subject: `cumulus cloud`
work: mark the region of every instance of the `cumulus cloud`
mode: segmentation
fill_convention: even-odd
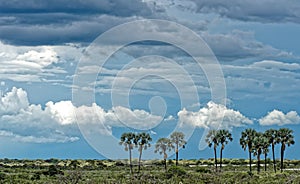
[[[79,140],[80,134],[77,128],[77,123],[82,128],[102,134],[111,134],[112,127],[131,127],[131,128],[147,130],[157,126],[163,119],[163,117],[153,115],[143,110],[133,110],[123,107],[114,107],[110,110],[106,110],[94,103],[92,106],[83,106],[75,107],[71,101],[60,101],[55,103],[51,101],[45,104],[44,108],[39,104],[37,105],[29,103],[26,91],[13,87],[11,91],[6,94],[0,100],[0,136],[8,137],[14,140],[24,142],[46,143],[55,142],[63,143],[64,142],[73,142]]]
[[[238,127],[250,124],[254,123],[253,122],[238,111],[232,110],[234,109],[229,109],[225,106],[220,104],[217,104],[213,102],[209,102],[206,107],[201,108],[198,112],[194,112],[188,111],[184,109],[178,112],[179,122],[182,124],[190,125],[203,128],[212,128],[216,129],[221,128],[230,129],[234,127]]]
[[[26,109],[29,105],[28,99],[27,98],[27,94],[24,90],[20,89],[18,89],[15,87],[13,87],[11,91],[5,94],[6,95],[2,97],[0,103],[0,115],[3,114],[14,113],[14,114],[19,112],[22,109]]]
[[[259,120],[260,125],[266,126],[277,125],[281,126],[285,125],[294,124],[300,124],[300,117],[296,111],[291,111],[285,114],[282,112],[278,110],[274,110],[270,112],[269,112],[266,116],[260,119]]]

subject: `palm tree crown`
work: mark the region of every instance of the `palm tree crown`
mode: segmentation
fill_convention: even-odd
[[[167,154],[168,150],[170,152],[173,148],[174,150],[174,147],[170,139],[166,138],[162,138],[158,139],[158,140],[155,145],[155,151],[153,152],[157,153],[165,155],[164,156],[165,170],[167,169],[166,160],[168,156]]]
[[[213,129],[214,130],[210,130],[206,136],[205,142],[206,141],[209,147],[212,147],[213,144],[214,146],[214,148],[212,149],[214,149],[215,165],[215,169],[217,173],[217,155],[216,151],[218,144],[219,146],[218,131]]]
[[[173,147],[175,148],[176,158],[176,167],[178,164],[178,160],[179,148],[182,147],[184,148],[186,143],[187,143],[184,139],[184,134],[181,132],[173,132],[170,137],[171,142],[176,145]]]
[[[273,129],[270,129],[266,130],[264,134],[266,138],[267,137],[269,141],[270,146],[271,144],[272,149],[273,165],[274,172],[276,172],[276,168],[275,153],[275,144],[277,144],[277,130]]]
[[[257,133],[254,129],[249,128],[242,132],[242,134],[240,140],[240,144],[244,150],[246,150],[248,146],[249,159],[250,172],[252,171],[251,168],[252,161],[251,159],[251,155],[253,147],[253,139],[256,137]]]
[[[277,143],[281,143],[281,173],[283,170],[283,166],[284,152],[286,148],[286,145],[289,146],[294,144],[295,143],[293,134],[293,130],[286,128],[282,128],[280,129],[279,129],[277,133],[277,137],[276,141]]]
[[[141,132],[143,133],[138,133],[135,137],[134,142],[137,147],[138,147],[139,153],[139,157],[138,164],[139,162],[138,168],[138,172],[140,172],[141,164],[141,159],[143,150],[145,150],[152,145],[149,143],[153,140],[152,139],[149,133]]]
[[[223,151],[224,149],[226,144],[228,144],[228,142],[233,140],[232,135],[229,131],[225,129],[220,129],[222,130],[218,130],[217,135],[218,142],[221,144],[220,155],[220,171],[222,167],[222,163]]]

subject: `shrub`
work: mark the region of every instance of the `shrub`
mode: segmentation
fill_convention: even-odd
[[[172,165],[174,163],[172,159],[169,159],[168,162],[169,165]]]
[[[166,174],[166,176],[168,179],[174,177],[172,176],[177,176],[181,177],[187,174],[187,173],[183,168],[176,166],[171,166],[168,170]]]
[[[0,172],[0,181],[5,180],[6,176],[6,174],[2,172]]]
[[[43,172],[44,175],[53,176],[59,174],[63,175],[63,172],[57,169],[56,166],[52,165],[50,166],[49,166],[48,170]]]
[[[31,180],[40,180],[40,174],[42,173],[35,173],[31,178]]]
[[[205,173],[211,173],[211,170],[208,169],[204,167],[197,167],[196,170],[196,172]]]
[[[121,161],[116,161],[115,166],[124,166],[125,164]]]

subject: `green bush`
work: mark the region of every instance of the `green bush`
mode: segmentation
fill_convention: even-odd
[[[63,175],[63,172],[57,169],[56,166],[52,165],[50,165],[48,169],[48,170],[43,172],[44,175],[53,176],[59,174]]]
[[[204,167],[197,167],[196,170],[196,172],[203,173],[211,173],[211,170],[208,169]]]
[[[187,173],[183,168],[176,166],[171,166],[168,170],[166,174],[166,176],[168,179],[173,177],[174,176],[181,177],[186,175]]]
[[[0,181],[5,180],[6,176],[6,174],[2,172],[0,172]]]

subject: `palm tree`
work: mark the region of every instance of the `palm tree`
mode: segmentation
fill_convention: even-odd
[[[223,129],[218,131],[217,130],[217,135],[218,141],[221,145],[220,154],[220,171],[222,167],[222,153],[225,147],[225,144],[228,144],[228,142],[233,140],[232,135],[228,130]]]
[[[173,132],[170,137],[171,142],[176,145],[173,147],[175,147],[176,159],[176,167],[178,164],[178,159],[179,151],[179,147],[181,147],[185,148],[185,144],[188,143],[184,140],[184,136],[186,136],[181,132]]]
[[[287,144],[288,147],[289,146],[295,143],[293,134],[293,130],[286,128],[280,128],[277,133],[277,143],[281,143],[281,173],[283,170],[283,166],[284,152]]]
[[[138,147],[139,153],[139,158],[138,173],[140,172],[140,168],[141,162],[142,153],[143,149],[146,150],[148,146],[149,147],[151,146],[150,143],[152,140],[152,139],[149,133],[142,132],[142,133],[137,134],[134,140],[135,145],[139,146]]]
[[[268,143],[268,139],[266,137],[265,138],[263,134],[259,132],[259,134],[258,132],[255,138],[254,136],[253,143],[253,148],[252,150],[254,154],[254,156],[257,156],[257,171],[259,174],[260,170],[260,157],[263,151],[264,147],[266,144],[269,145]]]
[[[265,167],[266,168],[264,168],[266,172],[267,170],[267,157],[269,152],[270,140],[268,136],[264,133],[263,135],[264,139],[262,145],[262,153],[264,154],[265,160],[265,164],[264,162]]]
[[[215,169],[217,173],[217,155],[216,150],[219,143],[218,136],[218,131],[213,129],[214,130],[210,130],[206,136],[205,142],[206,141],[209,147],[212,147],[210,146],[214,145],[214,149],[215,165]]]
[[[172,144],[171,140],[167,138],[161,138],[159,139],[158,140],[155,145],[155,151],[153,152],[157,153],[158,152],[159,154],[163,154],[164,156],[164,161],[165,171],[167,171],[167,164],[166,160],[168,156],[167,153],[168,150],[170,152],[173,148],[174,150],[174,146]]]
[[[265,131],[265,135],[269,140],[269,144],[271,144],[272,149],[273,165],[274,171],[276,174],[276,163],[275,156],[275,152],[274,150],[277,138],[277,130],[273,129],[269,129]]]
[[[128,151],[129,153],[130,169],[131,174],[133,174],[132,163],[132,152],[131,152],[134,146],[134,141],[136,137],[136,134],[134,133],[123,133],[121,136],[119,145],[124,145],[125,149],[125,151]]]
[[[241,133],[240,144],[244,150],[246,150],[248,146],[249,158],[250,168],[250,172],[252,172],[251,166],[252,162],[251,156],[253,144],[253,140],[256,136],[257,132],[253,129],[250,128],[245,130]]]

